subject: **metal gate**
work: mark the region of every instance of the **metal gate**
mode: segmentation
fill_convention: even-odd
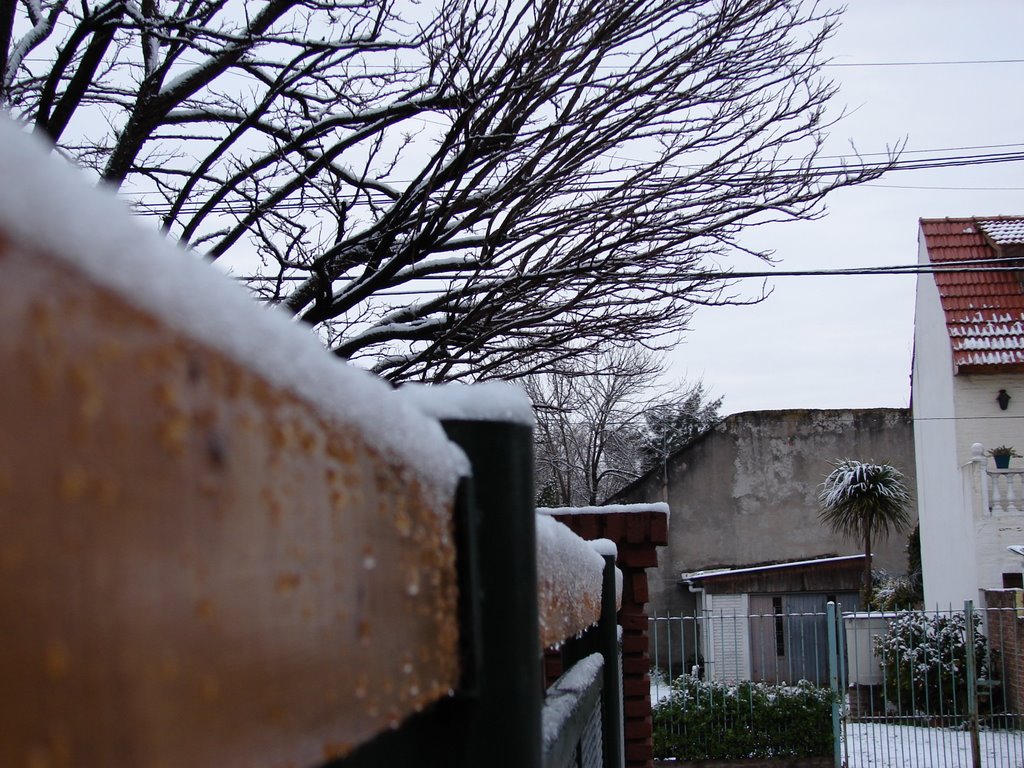
[[[835,636],[846,646],[846,663],[839,665],[843,695],[842,739],[844,764],[851,766],[959,767],[964,766],[1018,767],[1024,765],[1024,721],[1021,717],[1021,693],[1013,671],[1022,650],[1015,617],[1003,609],[976,609],[969,600],[962,610],[863,612],[844,614]]]
[[[657,755],[687,760],[729,758],[728,749],[715,741],[734,739],[721,728],[782,729],[769,737],[767,750],[778,750],[806,739],[807,724],[793,717],[756,721],[759,697],[778,697],[780,710],[793,706],[782,698],[800,688],[822,729],[831,713],[831,755],[836,767],[859,768],[1024,768],[1024,721],[1016,675],[1024,679],[1024,609],[974,609],[970,602],[960,611],[842,612],[840,605],[817,605],[811,600],[759,600],[751,596],[749,613],[721,612],[690,616],[654,616],[650,621],[653,663],[652,690]],[[819,708],[811,688],[830,696],[832,713]],[[819,738],[813,748],[822,759],[823,743]],[[671,749],[690,750],[687,754],[668,755]],[[700,717],[686,708],[705,708]]]

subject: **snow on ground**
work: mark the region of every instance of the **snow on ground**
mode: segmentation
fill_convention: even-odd
[[[966,731],[940,728],[860,723],[849,723],[846,727],[846,756],[848,768],[968,768],[972,765],[969,735]],[[1024,731],[993,730],[980,732],[981,764],[987,768],[1009,768],[1024,766]]]
[[[668,698],[671,691],[669,682],[664,672],[657,668],[653,668],[650,673],[650,698],[652,709],[661,701]]]

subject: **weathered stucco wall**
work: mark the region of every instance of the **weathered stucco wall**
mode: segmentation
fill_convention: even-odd
[[[749,412],[729,416],[723,423],[669,460],[667,497],[671,510],[669,545],[659,553],[659,568],[650,572],[650,610],[677,612],[692,608],[692,598],[678,583],[680,572],[861,552],[861,544],[833,534],[818,521],[818,488],[831,468],[829,462],[842,458],[891,462],[906,474],[916,499],[913,431],[908,410],[903,409],[872,409],[864,410],[800,410]],[[664,474],[657,470],[621,492],[614,502],[643,502],[665,500]],[[876,544],[875,566],[895,572],[906,571],[905,534]]]

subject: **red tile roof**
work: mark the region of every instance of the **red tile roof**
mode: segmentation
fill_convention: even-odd
[[[988,272],[979,271],[939,272],[934,275],[945,314],[947,329],[952,344],[955,373],[1003,372],[1010,370],[1024,370],[1024,291],[1021,281],[1024,276],[1024,259],[1020,271]],[[973,217],[956,219],[921,219],[921,228],[930,261],[937,266],[956,261],[981,261],[1024,256],[1024,217]]]

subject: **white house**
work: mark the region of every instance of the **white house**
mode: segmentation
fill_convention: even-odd
[[[1024,452],[1024,217],[965,218],[920,221],[919,262],[934,269],[918,276],[916,306],[912,395],[925,605],[960,607],[968,598],[983,606],[981,590],[1020,586],[1024,559],[1006,550],[1008,545],[1024,543],[1024,465],[1020,459],[1007,470],[997,470],[985,451],[1005,444]]]

